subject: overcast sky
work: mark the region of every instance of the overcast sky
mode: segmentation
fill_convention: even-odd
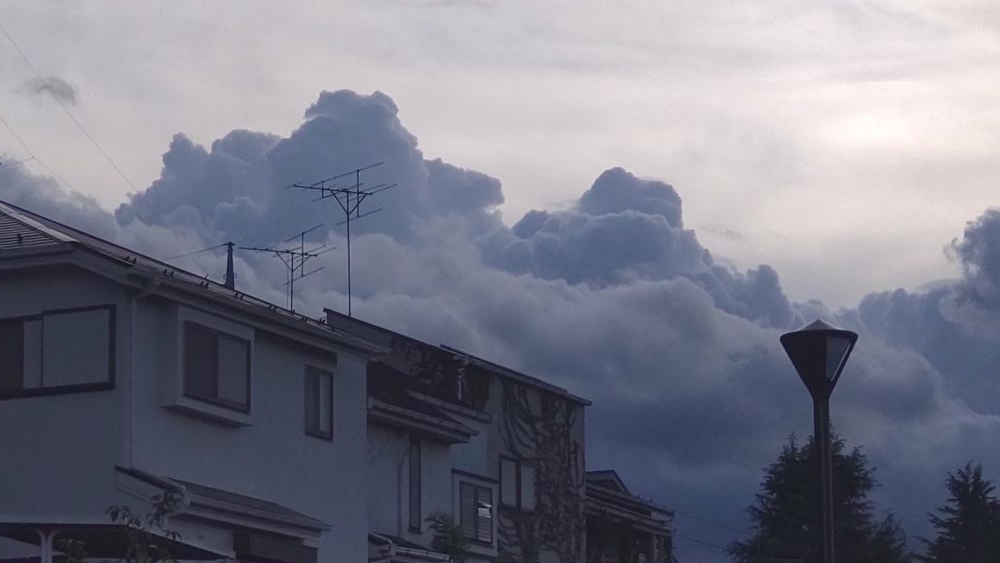
[[[401,183],[382,203],[390,220],[374,221],[359,242],[375,260],[360,306],[370,318],[433,339],[451,341],[565,384],[580,394],[602,395],[615,379],[645,369],[632,388],[591,409],[591,451],[646,429],[698,419],[701,438],[641,439],[591,459],[633,461],[625,471],[647,494],[702,520],[678,520],[694,536],[723,544],[744,528],[739,510],[750,501],[760,470],[791,431],[809,432],[805,396],[777,350],[777,333],[814,314],[851,326],[875,343],[860,351],[853,385],[847,373],[841,399],[854,417],[839,424],[853,444],[866,446],[876,461],[938,459],[923,469],[885,468],[897,484],[883,494],[911,530],[942,498],[907,496],[904,484],[928,487],[997,438],[995,406],[981,397],[992,390],[994,285],[990,247],[997,217],[980,216],[996,202],[1000,8],[979,2],[625,1],[372,0],[361,2],[20,2],[0,1],[0,23],[37,70],[37,76],[6,37],[0,37],[0,111],[1,197],[49,211],[167,256],[234,236],[265,233],[276,241],[304,226],[290,220],[295,202],[272,195],[281,181],[312,180],[373,160],[389,159],[380,179]],[[242,279],[282,303],[272,265],[247,258]],[[599,334],[565,334],[582,319],[633,338],[611,347]],[[317,281],[310,305],[343,304],[341,281]],[[597,368],[577,357],[575,347],[606,348]],[[678,541],[696,561],[719,550]],[[118,166],[120,175],[74,122],[75,117]],[[169,243],[144,241],[159,228],[171,232]],[[73,191],[92,197],[98,206],[66,196]],[[920,438],[901,452],[900,435]],[[654,475],[638,470],[654,458]],[[944,345],[926,335],[952,335]],[[547,319],[529,311],[549,306]]]

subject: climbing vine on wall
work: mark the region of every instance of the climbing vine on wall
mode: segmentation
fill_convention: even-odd
[[[475,366],[466,365],[460,354],[453,353],[400,336],[393,339],[391,346],[394,353],[408,365],[406,371],[416,384],[432,395],[446,400],[458,402],[479,410],[483,410],[489,398],[490,376],[486,371]]]
[[[498,533],[500,558],[504,562],[537,563],[543,552],[553,552],[561,563],[578,563],[583,560],[583,536],[585,532],[584,505],[584,475],[581,443],[573,437],[573,429],[582,410],[575,403],[553,393],[533,389],[505,378],[502,382],[503,394],[503,408],[500,433],[503,445],[511,456],[536,468],[536,500],[534,510],[522,510],[499,503]]]

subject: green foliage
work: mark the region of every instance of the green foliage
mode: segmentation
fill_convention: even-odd
[[[731,543],[729,552],[737,563],[760,563],[780,561],[809,563],[822,560],[822,515],[820,489],[818,485],[816,450],[812,437],[800,447],[792,437],[774,462],[767,468],[755,503],[747,508],[754,526],[754,535],[746,541]],[[855,563],[900,563],[912,561],[905,549],[905,536],[897,520],[889,513],[881,522],[874,518],[868,495],[878,485],[867,459],[857,448],[846,454],[843,439],[833,438],[832,444],[835,544],[837,560]]]
[[[142,515],[136,514],[127,506],[112,505],[106,511],[112,522],[122,526],[126,548],[123,560],[127,563],[146,563],[175,562],[168,548],[164,543],[164,539],[175,541],[180,539],[180,534],[167,528],[165,524],[166,517],[177,510],[181,499],[180,494],[171,491],[151,496],[152,511]]]
[[[981,466],[969,463],[954,473],[949,473],[946,483],[950,496],[945,505],[928,514],[931,523],[938,533],[933,541],[922,539],[928,548],[926,556],[920,557],[922,561],[937,563],[991,563],[1000,562],[1000,504],[994,494],[994,485],[982,476]]]
[[[436,512],[431,514],[425,519],[434,533],[432,540],[431,547],[437,551],[451,556],[452,560],[460,563],[464,558],[469,543],[460,527],[449,514],[442,512]]]

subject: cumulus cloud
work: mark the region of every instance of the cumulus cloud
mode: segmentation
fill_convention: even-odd
[[[43,96],[46,92],[59,101],[66,104],[75,105],[79,102],[78,87],[59,77],[54,76],[32,78],[22,84],[19,90],[29,96]]]
[[[739,522],[765,466],[790,432],[809,433],[811,417],[808,398],[777,341],[781,331],[820,317],[863,333],[834,400],[835,424],[853,444],[864,445],[880,468],[885,504],[899,510],[908,524],[919,530],[924,512],[939,503],[937,496],[913,495],[914,490],[937,491],[944,473],[972,457],[1000,468],[1000,457],[981,446],[1000,431],[989,397],[996,396],[989,370],[997,362],[997,335],[969,329],[975,311],[993,310],[1000,273],[1000,221],[990,212],[971,224],[953,250],[966,267],[963,279],[918,294],[902,291],[872,293],[853,310],[830,311],[819,302],[791,303],[784,294],[778,272],[766,263],[742,272],[717,262],[684,222],[681,197],[668,183],[643,179],[617,167],[602,173],[565,211],[533,210],[507,228],[495,207],[504,201],[499,180],[423,155],[416,137],[401,124],[395,103],[383,93],[323,92],[288,137],[236,130],[204,148],[178,133],[165,153],[160,177],[108,215],[87,197],[69,193],[17,166],[0,169],[0,198],[164,257],[230,240],[253,244],[276,243],[305,227],[323,222],[315,240],[344,249],[344,227],[336,225],[339,209],[285,186],[322,179],[367,163],[387,161],[361,178],[369,185],[394,181],[399,187],[373,197],[384,211],[358,222],[354,246],[354,310],[359,317],[432,341],[447,343],[546,378],[595,401],[588,414],[588,459],[595,467],[615,465],[642,494],[689,512],[708,502],[719,519]],[[297,288],[298,310],[346,309],[344,255],[334,251],[315,260],[326,269]],[[237,261],[240,287],[281,304],[284,273],[279,263],[242,252]],[[180,260],[179,266],[220,277],[222,257],[205,254]]]

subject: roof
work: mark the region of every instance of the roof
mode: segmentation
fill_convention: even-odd
[[[332,326],[336,323],[352,324],[389,335],[393,335],[401,337],[430,348],[434,348],[447,354],[463,356],[472,364],[496,374],[507,377],[534,387],[555,393],[581,405],[587,406],[592,405],[591,401],[572,394],[566,389],[547,382],[539,378],[522,373],[468,353],[457,348],[443,344],[436,346],[425,342],[418,339],[354,317],[350,317],[332,309],[327,308],[323,309],[327,314],[327,323]]]
[[[614,470],[603,470],[599,471],[587,471],[586,476],[586,507],[588,514],[612,516],[617,519],[623,519],[650,531],[668,531],[673,518],[673,511],[632,494]]]
[[[314,319],[255,297],[175,266],[165,261],[148,256],[14,205],[0,200],[0,258],[10,251],[19,256],[58,248],[82,249],[111,261],[138,274],[154,279],[163,284],[232,306],[252,311],[279,322],[283,321],[286,327],[303,329],[335,339],[342,344],[376,354],[385,351],[373,343],[355,335],[334,329],[321,320]]]
[[[277,503],[198,484],[188,481],[171,478],[170,480],[181,485],[190,494],[192,505],[200,505],[238,514],[257,517],[268,520],[274,520],[318,531],[326,531],[331,529],[330,525],[322,521],[293,510]]]
[[[485,359],[473,355],[454,347],[442,344],[441,348],[453,353],[466,357],[470,363],[524,383],[550,391],[562,396],[567,399],[585,406],[589,406],[593,403],[590,400],[571,394],[567,389],[554,385],[536,377],[528,375]]]
[[[631,493],[615,470],[595,470],[586,472],[586,483],[608,488],[615,491],[631,495]]]
[[[67,241],[56,233],[48,230],[38,223],[29,220],[12,209],[0,203],[0,250],[8,250],[56,245]]]
[[[159,476],[137,468],[117,466],[116,471],[163,489],[169,489],[187,498],[190,506],[205,508],[234,515],[241,516],[293,526],[319,532],[330,530],[329,524],[274,502],[245,495],[180,479]]]
[[[380,362],[368,363],[368,375],[367,380],[369,403],[368,409],[369,419],[393,426],[417,430],[450,443],[460,443],[467,442],[471,436],[478,435],[477,431],[455,420],[436,407],[410,393],[408,389],[409,384],[405,375],[387,365]]]
[[[393,562],[408,563],[412,561],[440,561],[444,562],[451,561],[451,557],[446,554],[394,535],[369,532],[368,539],[370,545],[382,547],[387,553],[388,561]]]

